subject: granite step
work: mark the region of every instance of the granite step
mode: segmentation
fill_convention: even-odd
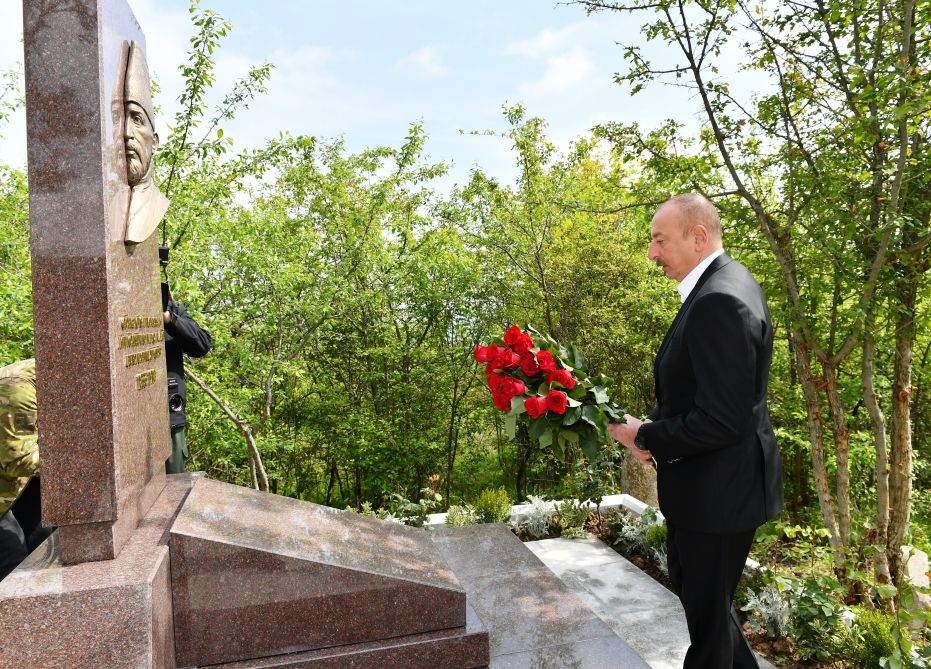
[[[569,587],[502,524],[437,529],[431,532],[435,544],[467,594],[467,598],[489,635],[490,669],[649,669],[644,660]]]
[[[676,596],[597,538],[590,536],[586,538],[570,539],[560,538],[529,542],[525,545],[572,590],[608,625],[632,647],[654,669],[681,669],[689,644],[689,637],[683,609]],[[758,656],[761,669],[776,669],[770,662]]]

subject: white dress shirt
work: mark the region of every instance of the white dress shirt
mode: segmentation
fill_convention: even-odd
[[[705,258],[678,284],[677,289],[680,295],[680,301],[684,303],[697,283],[699,278],[715,258],[724,253],[723,248],[711,253]]]

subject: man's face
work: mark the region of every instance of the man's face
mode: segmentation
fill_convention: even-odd
[[[690,233],[683,235],[682,215],[677,206],[666,205],[660,208],[654,217],[651,226],[651,241],[649,246],[648,257],[662,268],[667,277],[680,283],[702,260],[701,250],[694,236]]]
[[[128,101],[125,105],[125,125],[124,134],[125,150],[127,161],[128,181],[131,186],[136,186],[149,178],[152,156],[158,145],[158,137],[144,109],[138,103]]]

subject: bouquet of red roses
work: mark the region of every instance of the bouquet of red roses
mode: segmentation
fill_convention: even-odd
[[[589,377],[585,355],[573,346],[566,349],[550,337],[529,327],[524,331],[514,324],[498,339],[488,346],[477,345],[474,353],[476,362],[485,363],[485,373],[495,407],[507,414],[505,423],[508,436],[515,437],[518,420],[528,420],[528,431],[531,438],[539,440],[541,447],[550,447],[562,459],[566,444],[578,446],[591,461],[599,458],[600,446],[610,442],[607,430],[608,420],[619,420],[625,411],[611,401],[607,387],[608,379],[602,375]]]

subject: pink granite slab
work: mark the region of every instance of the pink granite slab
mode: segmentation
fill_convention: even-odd
[[[171,528],[172,589],[175,618],[175,644],[179,666],[216,664],[463,627],[465,623],[465,594],[424,530],[209,480],[197,481]]]
[[[218,665],[210,669],[368,669],[384,669],[390,667],[402,667],[406,669],[479,669],[487,667],[489,660],[488,636],[473,611],[467,610],[467,627],[393,638],[382,641],[370,642]]]
[[[468,599],[489,635],[491,669],[577,669],[649,669],[643,659],[503,525],[499,524],[437,529],[431,535],[467,593]]]
[[[154,334],[162,332],[156,236],[139,245],[125,245],[121,239],[126,207],[120,196],[127,188],[124,145],[122,86],[129,40],[144,44],[144,35],[125,0],[25,0],[23,11],[32,267],[38,403],[41,407],[40,448],[43,472],[43,522],[53,526],[87,526],[61,535],[61,559],[67,564],[115,557],[164,485],[163,464],[170,450],[164,353],[153,361],[138,365],[127,357],[139,348],[121,346],[120,337],[127,334]],[[156,373],[155,383],[137,385],[137,375],[151,369]],[[138,316],[151,319],[145,327],[124,327]]]
[[[0,669],[46,668],[51,669],[140,669],[175,669],[167,530],[191,486],[191,476],[172,475],[164,490],[116,559],[68,566],[62,564],[56,532],[0,583]]]

